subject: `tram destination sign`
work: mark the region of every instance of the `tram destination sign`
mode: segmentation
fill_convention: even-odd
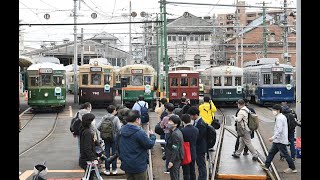
[[[39,73],[48,73],[46,74],[51,73],[53,72],[52,68],[40,68],[39,71]]]
[[[90,67],[90,72],[101,72],[102,71],[102,67]]]
[[[283,72],[283,67],[272,67],[272,71],[281,72]]]
[[[143,74],[143,69],[132,69],[131,72],[133,74]]]

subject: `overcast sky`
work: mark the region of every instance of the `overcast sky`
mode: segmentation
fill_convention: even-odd
[[[67,23],[73,23],[74,19],[71,15],[73,14],[74,2],[73,0],[19,0],[19,19],[24,23],[38,23],[42,24]],[[78,23],[92,23],[115,22],[126,22],[130,20],[127,15],[129,12],[129,4],[130,0],[81,0],[79,11],[79,0],[77,0],[77,12],[80,16],[76,19]],[[68,38],[73,42],[73,26],[22,26],[24,34],[25,46],[39,48],[43,41],[57,41],[56,44],[61,44],[63,39]],[[196,16],[211,16],[214,14],[234,13],[236,7],[212,6],[180,5],[167,4],[167,18],[176,18],[182,15],[184,12],[188,12]],[[123,49],[128,49],[129,25],[125,24],[123,25],[98,25],[78,26],[78,33],[80,33],[80,29],[84,27],[84,38],[91,38],[95,33],[99,33],[104,31],[110,33],[124,33],[122,34],[113,34],[119,38],[123,45]],[[156,15],[154,14],[160,12],[160,5],[157,0],[131,0],[131,10],[136,12],[139,15],[131,20],[134,21],[143,21],[139,14],[143,11],[151,14],[151,19],[155,20]],[[234,4],[236,0],[178,0],[166,0],[173,2],[203,3],[222,4]],[[283,0],[268,0],[266,6],[283,6]],[[131,28],[132,33],[141,32],[142,24],[132,24]],[[261,0],[246,0],[246,5],[257,5],[263,1]],[[296,1],[292,1],[288,0],[289,7],[296,7]],[[91,13],[96,13],[98,18],[94,19],[91,18]],[[49,14],[51,18],[47,20],[44,18],[44,14]],[[247,11],[254,11],[260,9],[247,8]]]

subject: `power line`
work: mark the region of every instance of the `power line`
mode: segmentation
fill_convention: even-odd
[[[75,23],[56,24],[19,24],[19,26],[56,26],[73,25],[98,25],[115,24],[131,24],[148,23],[160,23],[163,21],[144,21],[142,22],[118,22],[102,23],[81,23],[73,24]]]
[[[166,1],[165,3],[168,4],[179,4],[194,5],[211,6],[218,6],[235,7],[240,7],[257,8],[263,8],[263,6],[259,6],[247,5],[238,5],[222,4],[216,4],[200,3],[194,3],[182,2],[178,2]],[[284,7],[269,6],[265,6],[265,8],[266,8],[283,9],[284,9],[284,8]],[[286,9],[295,9],[297,8],[286,7],[285,8]],[[158,2],[163,4],[164,2],[160,1]]]

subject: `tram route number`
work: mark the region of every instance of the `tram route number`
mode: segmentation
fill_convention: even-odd
[[[276,91],[273,93],[277,94],[281,94],[281,91]]]
[[[99,95],[99,92],[92,92],[93,95]]]
[[[64,96],[57,96],[57,99],[64,99]]]

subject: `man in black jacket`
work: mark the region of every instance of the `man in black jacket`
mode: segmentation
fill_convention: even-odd
[[[190,164],[184,165],[182,165],[183,173],[183,179],[186,180],[196,180],[195,166],[195,162],[197,157],[196,152],[196,144],[199,131],[196,127],[193,126],[190,115],[186,114],[183,114],[181,118],[185,125],[184,126],[181,131],[183,135],[184,142],[189,142],[190,144],[191,160],[192,160]]]
[[[194,123],[193,125],[199,130],[199,134],[197,139],[196,148],[196,161],[198,168],[199,175],[198,180],[207,180],[207,170],[205,158],[205,154],[206,154],[208,149],[207,146],[207,130],[205,122],[204,122],[199,114],[200,113],[198,108],[193,106],[189,108],[188,113],[190,116],[193,121],[194,119]]]

